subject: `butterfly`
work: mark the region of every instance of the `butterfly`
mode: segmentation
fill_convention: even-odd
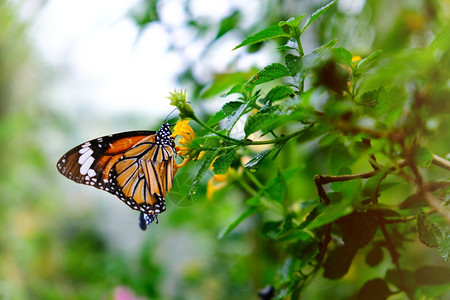
[[[176,154],[174,139],[168,123],[164,122],[158,131],[131,131],[114,134],[93,139],[75,147],[62,156],[57,163],[57,168],[61,174],[78,183],[92,186],[115,195],[132,209],[140,211],[139,225],[142,230],[146,230],[147,226],[154,221],[158,222],[157,216],[166,210],[165,195],[171,188],[173,184],[173,178],[176,172],[175,158]]]

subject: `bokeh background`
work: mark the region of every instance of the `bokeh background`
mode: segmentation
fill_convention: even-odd
[[[313,12],[328,1],[249,0],[154,0],[112,1],[2,0],[0,6],[0,299],[257,299],[257,291],[270,283],[277,271],[274,259],[277,250],[257,232],[258,216],[248,219],[226,238],[218,239],[219,233],[245,209],[243,195],[231,187],[216,193],[213,199],[200,198],[196,203],[168,201],[168,210],[159,217],[160,223],[143,232],[137,227],[138,213],[129,209],[112,195],[71,182],[57,172],[55,165],[60,156],[72,147],[92,138],[120,131],[157,128],[172,109],[165,97],[175,88],[186,88],[190,99],[198,112],[206,116],[225,103],[224,99],[207,95],[209,83],[225,71],[243,71],[243,81],[249,68],[258,69],[277,59],[276,43],[231,51],[244,37],[278,21]],[[388,0],[342,0],[305,33],[302,42],[306,53],[335,37],[342,46],[363,57],[377,48],[389,53],[407,47],[426,47],[440,26],[448,21],[450,6],[449,1],[427,0],[392,1]],[[320,279],[307,290],[309,299],[322,299],[331,293],[338,300],[353,294],[351,271],[344,283]],[[302,190],[304,198],[315,198],[312,182]]]

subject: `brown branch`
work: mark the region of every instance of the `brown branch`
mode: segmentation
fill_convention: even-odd
[[[438,156],[434,154],[433,153],[433,158],[432,163],[435,165],[445,169],[449,171],[450,171],[450,161],[448,161],[448,160]]]
[[[380,170],[373,171],[365,173],[356,174],[342,175],[316,175],[315,177],[316,187],[318,183],[319,184],[321,185],[330,183],[335,182],[340,182],[352,180],[357,179],[363,179],[370,178],[374,176],[384,169],[380,169]],[[401,161],[398,161],[396,166],[393,166],[389,168],[390,172],[394,171],[398,169],[398,167],[404,167],[408,164],[403,160],[399,160]],[[319,195],[320,197],[320,192]]]

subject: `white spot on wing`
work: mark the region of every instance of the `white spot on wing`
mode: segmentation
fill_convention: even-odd
[[[90,177],[94,177],[96,174],[94,170],[92,169],[90,169],[87,171],[87,175]]]
[[[85,148],[88,149],[90,149],[84,153],[79,157],[78,162],[78,163],[82,165],[86,162],[88,158],[92,158],[92,159],[94,158],[90,156],[93,154],[93,150],[89,148]],[[89,165],[88,169],[90,167]]]
[[[94,161],[94,158],[91,156],[89,156],[82,165],[80,169],[80,174],[85,175],[87,174],[91,166]]]

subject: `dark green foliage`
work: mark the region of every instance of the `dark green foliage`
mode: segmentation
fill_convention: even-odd
[[[322,268],[324,278],[338,280],[348,275],[350,268],[357,272],[362,254],[368,267],[374,268],[391,259],[395,268],[384,274],[377,271],[378,278],[362,282],[359,292],[355,289],[351,295],[359,299],[387,299],[392,295],[400,292],[410,299],[416,295],[430,293],[424,286],[433,284],[441,286],[433,295],[440,295],[449,281],[446,268],[436,269],[437,276],[425,281],[432,267],[418,266],[413,272],[401,268],[399,258],[414,238],[414,219],[419,240],[428,247],[437,247],[444,260],[448,259],[449,241],[442,234],[448,232],[449,217],[441,199],[449,182],[433,183],[426,178],[421,168],[431,168],[437,159],[424,136],[428,134],[425,119],[432,116],[431,108],[441,101],[441,97],[422,89],[428,82],[419,82],[413,77],[425,72],[407,61],[429,61],[435,47],[447,52],[449,45],[438,37],[433,47],[387,56],[377,49],[364,58],[354,57],[351,51],[341,46],[337,47],[338,40],[333,38],[309,53],[304,53],[301,41],[302,33],[336,2],[332,1],[304,19],[302,15],[270,26],[246,38],[236,48],[264,43],[275,38],[283,58],[268,65],[245,82],[234,82],[227,95],[239,94],[239,101],[230,101],[207,122],[211,127],[203,126],[211,138],[219,136],[225,152],[221,151],[213,166],[216,174],[225,174],[229,167],[236,171],[229,181],[249,194],[246,204],[248,208],[224,229],[220,236],[230,235],[247,217],[257,214],[262,220],[259,231],[263,237],[273,241],[282,253],[289,258],[279,265],[280,276],[270,282],[276,286],[277,299],[300,297],[314,274]],[[315,163],[303,183],[309,181],[315,188],[314,200],[299,200],[295,194],[301,188],[298,168],[290,168],[302,165],[301,156],[297,153],[308,141],[314,146],[320,163]],[[241,140],[230,136],[231,130],[236,127],[240,118],[246,122],[243,128],[246,137]],[[248,146],[270,145],[269,149],[251,151]],[[251,156],[244,164],[238,160],[245,153]],[[219,132],[217,120],[224,120]],[[237,175],[241,166],[245,167],[242,175]],[[193,118],[200,125],[205,124],[198,118]],[[448,169],[448,162],[443,162],[442,168]],[[398,289],[394,292],[388,282]],[[447,79],[440,77],[441,85]],[[434,118],[441,118],[438,111]],[[437,144],[443,141],[437,136]],[[415,189],[415,194],[406,198]],[[400,209],[395,205],[402,202]]]

